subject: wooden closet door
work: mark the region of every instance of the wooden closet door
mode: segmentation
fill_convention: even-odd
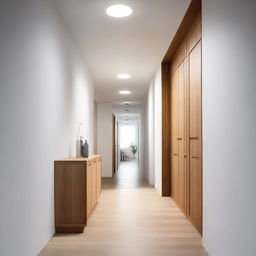
[[[98,162],[94,161],[92,163],[92,209],[94,208],[97,202],[97,163]]]
[[[186,115],[186,59],[184,59],[182,63],[179,65],[178,72],[178,79],[179,83],[178,88],[178,138],[177,136],[178,144],[178,191],[179,197],[178,202],[181,209],[185,212],[186,212],[186,160],[185,153],[186,131],[186,119],[185,121]]]
[[[87,164],[87,219],[90,215],[92,210],[92,164],[93,163],[89,162]]]
[[[201,41],[199,41],[189,54],[189,98],[190,120],[189,125],[190,129],[189,133],[190,147],[190,171],[189,176],[190,180],[189,185],[189,216],[191,220],[198,230],[201,232],[202,228],[202,167],[201,144]]]
[[[179,87],[178,78],[178,71],[177,71],[173,74],[172,78],[171,97],[171,174],[172,180],[171,178],[172,186],[172,197],[177,203],[179,199],[178,196],[178,139],[177,141],[178,133],[178,85]]]
[[[101,181],[102,177],[101,170],[101,161],[99,158],[97,161],[97,200],[100,196],[101,192]]]

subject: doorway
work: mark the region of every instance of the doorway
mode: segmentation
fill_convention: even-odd
[[[125,162],[129,161],[138,162],[139,156],[139,145],[138,141],[139,129],[138,123],[121,123],[119,126],[119,130],[120,150],[120,160],[121,162]]]
[[[115,131],[114,137],[115,153],[114,151],[115,159],[115,172],[113,175],[113,179],[115,183],[119,187],[130,187],[128,188],[139,187],[143,182],[143,187],[146,183],[145,173],[143,167],[143,159],[141,159],[143,154],[143,122],[140,107],[136,107],[136,109],[132,109],[135,108],[126,104],[123,106],[114,106],[113,110],[115,125],[113,124]]]

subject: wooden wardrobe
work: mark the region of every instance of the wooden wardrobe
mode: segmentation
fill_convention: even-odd
[[[191,25],[188,33],[185,38],[179,46],[170,64],[170,147],[170,152],[171,156],[170,165],[170,178],[171,196],[180,208],[187,216],[198,230],[202,233],[202,151],[201,106],[201,71],[202,67],[201,60],[201,16],[199,15]]]

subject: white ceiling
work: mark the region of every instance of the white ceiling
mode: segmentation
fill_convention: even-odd
[[[62,18],[85,58],[91,72],[95,85],[95,101],[103,102],[143,101],[146,96],[148,85],[154,74],[157,70],[168,47],[182,19],[189,4],[190,0],[86,0],[55,0],[57,7]],[[113,4],[126,4],[134,10],[131,16],[121,19],[108,17],[105,13],[106,8]],[[127,73],[131,74],[132,78],[128,80],[120,80],[115,77],[119,73]],[[129,95],[119,95],[118,91],[122,89],[127,89],[133,92]]]
[[[113,103],[112,106],[113,113],[114,113],[119,123],[130,124],[139,123],[142,116],[144,112],[144,109],[145,107],[143,103],[135,102],[128,102],[124,103]]]
[[[137,109],[132,106],[128,106],[123,108],[121,107],[118,108],[114,107],[113,109],[113,113],[114,113],[116,118],[120,125],[122,123],[126,124],[130,124],[139,123],[140,121],[140,113]],[[124,111],[128,109],[128,112]]]

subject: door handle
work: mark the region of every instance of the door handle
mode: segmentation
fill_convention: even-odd
[[[178,137],[177,140],[182,140],[182,138],[180,137]]]
[[[201,157],[193,156],[191,157],[195,159],[197,159]]]
[[[192,140],[195,139],[199,139],[199,137],[195,136],[191,136],[188,138]]]
[[[175,156],[177,156],[177,154],[172,154]]]

